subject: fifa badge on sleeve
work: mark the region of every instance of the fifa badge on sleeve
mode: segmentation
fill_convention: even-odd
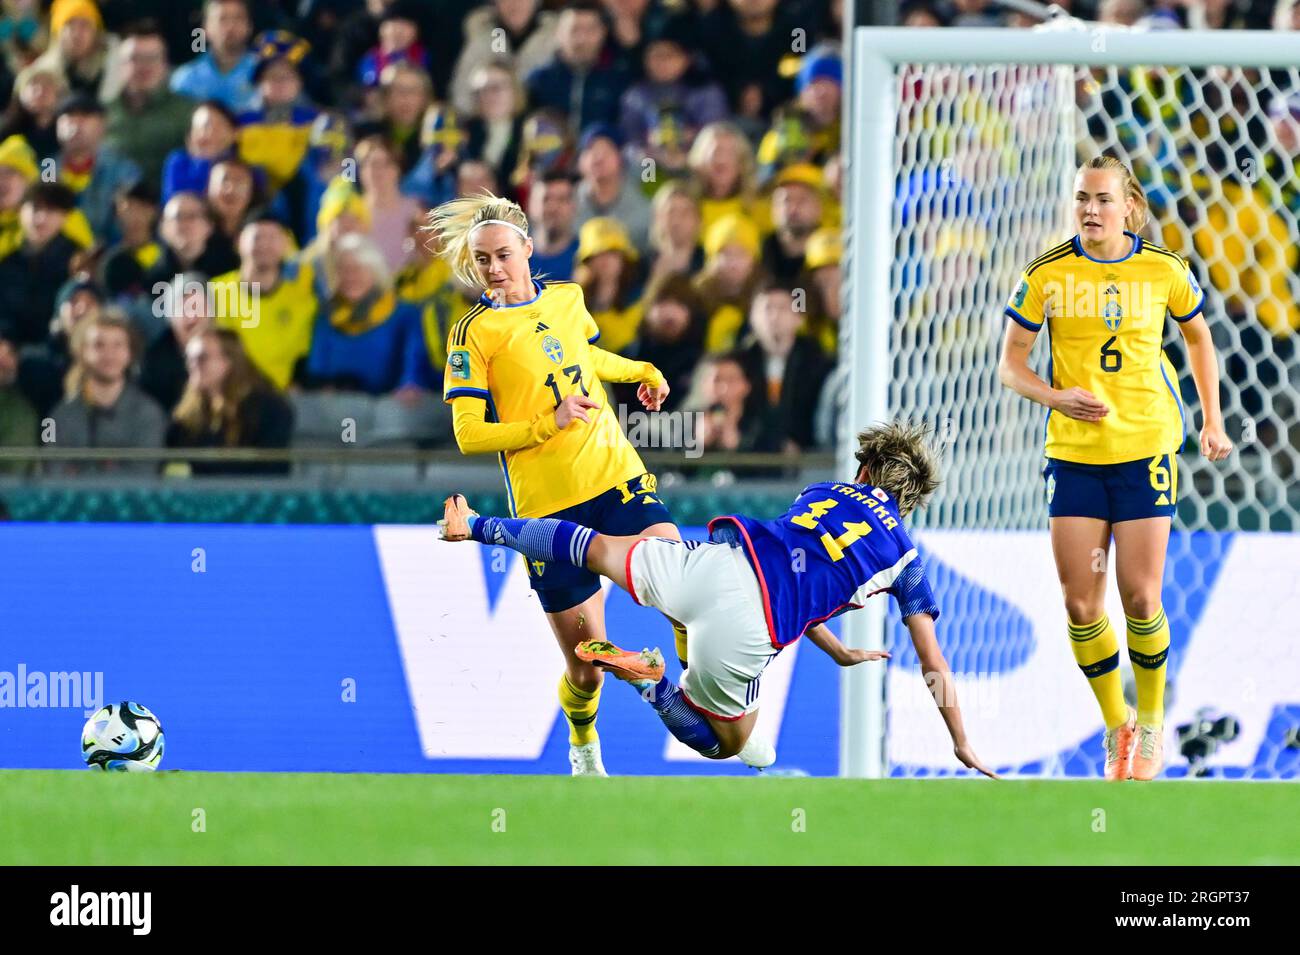
[[[448,360],[452,377],[465,380],[469,380],[471,375],[470,366],[470,356],[468,350],[456,350],[451,353]]]

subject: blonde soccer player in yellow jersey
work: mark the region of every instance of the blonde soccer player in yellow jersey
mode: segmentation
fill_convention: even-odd
[[[654,365],[621,358],[596,346],[600,333],[577,283],[536,280],[528,264],[534,248],[524,211],[515,203],[489,194],[452,200],[431,212],[429,228],[459,280],[483,291],[478,302],[453,326],[449,336],[443,398],[452,404],[454,434],[462,453],[498,452],[511,517],[553,517],[581,523],[602,533],[681,539],[668,511],[657,495],[656,481],[622,431],[601,382],[639,382],[638,397],[648,410],[658,410],[670,388]],[[580,566],[528,561],[530,580],[566,659],[558,695],[570,729],[570,763],[574,775],[605,775],[595,723],[601,690],[602,671],[574,654],[578,643],[605,639],[603,592],[598,575]],[[675,624],[679,656],[685,657],[685,631]]]
[[[999,371],[1002,384],[1047,408],[1044,478],[1049,509],[1051,542],[1064,597],[1072,650],[1101,707],[1105,726],[1105,778],[1151,780],[1162,770],[1165,672],[1170,639],[1161,594],[1166,551],[1179,488],[1176,456],[1184,441],[1186,418],[1175,373],[1162,347],[1167,312],[1182,333],[1203,416],[1199,451],[1211,462],[1231,453],[1220,406],[1218,360],[1203,313],[1204,295],[1185,259],[1138,236],[1149,214],[1144,192],[1129,169],[1111,156],[1089,160],[1075,175],[1073,212],[1078,233],[1028,264],[1006,308],[1007,324]],[[1112,537],[1119,590],[1126,618],[1128,652],[1136,680],[1137,712],[1125,704],[1120,676],[1118,638],[1104,608],[1107,558]],[[1050,361],[1047,381],[1029,369],[1027,359],[1040,330],[1049,332]]]

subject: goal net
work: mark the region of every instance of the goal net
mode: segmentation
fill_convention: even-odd
[[[1300,589],[1294,581],[1300,564],[1300,355],[1300,70],[1277,62],[1300,63],[1300,38],[1286,61],[1272,37],[1214,34],[1118,34],[1081,27],[1079,33],[969,31],[945,51],[903,53],[891,31],[858,30],[854,70],[873,70],[893,88],[890,102],[857,78],[854,109],[874,119],[881,143],[859,134],[850,161],[849,361],[883,346],[887,386],[863,384],[855,394],[853,421],[895,417],[932,421],[944,453],[944,485],[912,523],[944,611],[939,630],[976,752],[1008,772],[1039,775],[1100,775],[1102,726],[1096,704],[1072,657],[1048,536],[1042,465],[1044,410],[1000,386],[997,369],[1006,301],[1026,263],[1075,232],[1070,214],[1073,175],[1081,161],[1106,152],[1130,165],[1146,190],[1152,213],[1143,236],[1186,257],[1207,294],[1205,310],[1221,360],[1223,413],[1236,450],[1226,462],[1207,463],[1197,449],[1200,409],[1180,334],[1172,320],[1166,322],[1166,344],[1188,412],[1188,440],[1179,461],[1179,505],[1166,566],[1164,604],[1171,630],[1166,736],[1168,774],[1290,778],[1300,769]],[[880,638],[894,655],[881,683],[846,682],[845,729],[869,754],[867,774],[912,775],[948,773],[957,765],[904,628],[891,607]],[[1123,644],[1123,610],[1116,591],[1112,554],[1107,609]],[[884,709],[866,731],[850,722],[863,706]],[[1043,335],[1035,347],[1035,369],[1045,374],[1048,343]],[[876,242],[862,233],[888,220],[888,240]],[[882,267],[864,258],[888,254],[886,283]],[[887,180],[871,165],[887,163]],[[1127,654],[1120,650],[1130,694]]]

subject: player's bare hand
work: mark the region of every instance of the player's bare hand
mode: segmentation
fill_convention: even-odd
[[[1208,425],[1201,430],[1200,437],[1200,447],[1202,455],[1210,461],[1218,461],[1227,457],[1233,449],[1233,444],[1226,434],[1221,425],[1212,426]]]
[[[991,778],[996,779],[1000,778],[997,774],[984,766],[968,743],[954,747],[954,753],[957,759],[966,767],[977,771]]]
[[[1098,421],[1109,413],[1109,408],[1092,394],[1086,390],[1078,387],[1073,387],[1055,393],[1052,408],[1075,420],[1090,421]]]
[[[645,408],[650,411],[659,411],[664,400],[670,392],[670,388],[666,381],[655,389],[644,383],[638,387],[637,396]]]
[[[590,424],[590,419],[586,413],[586,409],[595,409],[599,407],[598,403],[584,395],[576,394],[564,398],[557,407],[555,411],[555,419],[558,427],[562,430],[575,420],[580,420]]]
[[[842,666],[852,666],[860,663],[881,660],[887,660],[891,658],[890,653],[886,651],[857,648],[846,648],[844,653],[838,662]]]

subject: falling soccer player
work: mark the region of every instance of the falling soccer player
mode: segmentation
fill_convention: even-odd
[[[761,672],[784,649],[804,634],[842,666],[889,658],[887,652],[845,648],[824,624],[831,617],[862,606],[867,598],[882,591],[893,594],[962,765],[996,778],[977,758],[965,735],[952,677],[937,641],[934,623],[940,614],[917,551],[901,520],[928,499],[938,485],[937,464],[923,428],[894,423],[868,428],[859,435],[858,472],[852,483],[823,482],[805,488],[782,517],[769,522],[738,515],[719,516],[709,523],[709,542],[687,542],[665,538],[603,535],[584,525],[552,518],[519,519],[478,516],[461,494],[449,496],[439,530],[443,539],[506,546],[536,560],[567,562],[599,573],[625,588],[637,603],[654,607],[687,628],[689,666],[679,687],[667,678],[660,650],[625,651],[605,641],[579,644],[577,654],[635,686],[678,740],[709,758],[736,757],[759,769],[776,761],[772,746],[751,734],[757,718]]]

